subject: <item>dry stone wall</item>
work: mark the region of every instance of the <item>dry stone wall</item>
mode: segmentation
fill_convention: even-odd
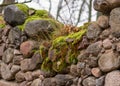
[[[55,54],[54,47],[56,46],[52,46],[50,42],[51,37],[51,33],[55,30],[53,24],[52,26],[53,22],[54,19],[48,13],[48,16],[44,15],[43,16],[44,12],[43,11],[41,15],[43,19],[38,19],[38,17],[36,18],[34,10],[29,10],[23,11],[20,9],[15,5],[11,5],[6,7],[4,11],[4,16],[5,22],[0,22],[1,24],[5,24],[6,21],[6,23],[5,27],[1,27],[0,32],[0,86],[120,86],[120,1],[118,0],[95,0],[94,3],[94,7],[97,11],[101,11],[105,15],[101,15],[95,22],[92,22],[88,25],[86,33],[85,32],[83,36],[82,34],[82,39],[76,39],[79,40],[77,48],[77,52],[79,52],[76,57],[77,61],[71,60],[74,62],[70,64],[69,63],[68,59],[70,55],[66,55],[67,51],[71,51],[73,49],[70,47],[66,49],[65,46],[66,44],[69,45],[75,40],[71,39],[67,39],[65,43],[62,41],[64,41],[62,37],[56,43],[62,42],[64,44],[60,44],[56,47],[58,47],[62,54]],[[65,66],[65,68],[60,66],[61,68],[60,69],[56,67],[57,64],[57,66],[61,65],[61,60],[54,64],[53,62],[57,60],[55,59],[60,57],[63,58],[62,56],[66,56],[64,58],[64,63],[67,61],[66,63],[70,65]],[[32,21],[28,20],[30,16],[32,16],[36,19],[32,19]],[[50,60],[42,57],[47,57],[47,56],[51,56]],[[39,50],[39,48],[43,50],[38,51],[40,52],[35,52],[35,50]],[[46,19],[43,17],[48,17],[49,15],[50,19]],[[43,43],[44,48],[39,46],[42,44]],[[25,14],[25,13],[29,11],[29,14]],[[45,67],[46,71],[42,69]],[[51,67],[52,64],[53,64],[55,65]],[[42,42],[47,40],[47,42],[46,42]],[[26,7],[27,10],[27,6],[22,6]],[[52,19],[52,23],[50,22]],[[65,47],[61,47],[61,45]],[[12,12],[11,14],[9,13]],[[30,15],[29,17],[27,16]],[[23,25],[20,24],[22,23]],[[24,28],[25,30],[22,29]],[[73,35],[76,33],[72,34]]]

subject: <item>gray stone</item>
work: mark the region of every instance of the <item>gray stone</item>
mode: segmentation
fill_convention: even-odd
[[[70,73],[75,76],[77,76],[78,75],[77,70],[77,65],[71,65],[70,69]]]
[[[58,86],[60,85],[65,86],[67,85],[68,86],[72,85],[73,81],[73,79],[74,77],[70,75],[67,75],[59,74],[55,76],[55,81]]]
[[[94,23],[91,23],[88,27],[87,33],[86,34],[88,39],[93,39],[98,38],[101,32],[101,28],[99,26],[96,22],[92,22]]]
[[[34,20],[29,22],[28,22],[25,27],[25,31],[29,37],[33,38],[35,40],[36,38],[37,40],[39,36],[39,39],[47,39],[45,38],[50,39],[50,36],[49,36],[52,31],[53,33],[53,27],[49,21],[47,20]]]
[[[117,71],[113,71],[107,74],[105,78],[105,85],[103,86],[120,86],[120,71],[116,70]]]
[[[105,53],[101,55],[101,56],[98,61],[99,66],[102,71],[104,72],[108,72],[116,69],[119,68],[120,64],[120,58],[116,56],[114,52],[113,51],[109,51]]]
[[[100,78],[96,79],[96,86],[104,86],[105,76],[101,76]]]
[[[112,44],[110,40],[109,39],[105,39],[104,41],[103,39],[103,47],[106,49],[110,49],[112,46]]]
[[[102,28],[105,29],[109,27],[109,17],[104,15],[100,16],[99,16],[97,20],[97,24]]]
[[[19,86],[19,84],[15,82],[10,82],[9,80],[9,82],[4,80],[0,80],[0,86]]]
[[[5,47],[5,44],[1,44],[3,45],[0,45],[0,57],[1,57],[3,56]],[[1,58],[0,58],[0,59],[1,59]]]
[[[9,5],[5,7],[4,12],[4,18],[6,22],[13,26],[19,25],[24,23],[24,22],[27,17],[28,16],[24,13],[22,12],[24,11],[19,10],[19,8],[17,6],[13,5]]]
[[[17,82],[21,82],[25,81],[25,77],[23,72],[19,71],[21,72],[16,73],[15,78],[15,79]]]
[[[21,43],[21,32],[19,28],[15,27],[14,28],[10,30],[8,37],[9,43],[17,45],[16,46],[17,49],[20,45]]]
[[[25,80],[28,81],[32,81],[33,80],[32,73],[33,72],[27,72],[23,75],[25,76]]]
[[[86,48],[86,53],[91,54],[95,56],[97,56],[101,50],[102,48],[102,42],[100,41],[97,42],[92,44],[88,46],[87,50]]]
[[[12,74],[8,65],[4,63],[1,63],[1,70],[0,68],[2,78],[5,80],[10,80],[14,79],[14,76]]]
[[[16,74],[20,69],[20,66],[16,65],[13,65],[11,68],[11,72],[12,74]]]
[[[4,53],[2,57],[2,61],[6,62],[4,63],[8,63],[12,62],[14,56],[13,52],[14,54],[14,49],[10,48],[8,48]]]
[[[31,64],[31,59],[25,59],[21,61],[20,67],[22,71],[27,71],[35,69],[33,67],[32,69],[30,68]]]
[[[120,7],[118,8],[116,8],[111,11],[110,16],[110,21],[109,22],[111,27],[111,31],[113,35],[113,36],[118,37],[120,37],[120,27],[119,29],[120,25],[119,26],[120,20],[119,21],[120,16]],[[119,0],[114,0],[117,1]]]
[[[13,64],[18,65],[20,65],[20,63],[23,59],[23,55],[17,55],[19,56],[14,56],[13,60]]]
[[[38,79],[36,79],[32,82],[31,86],[42,86],[42,80]]]
[[[84,79],[82,83],[83,85],[84,86],[96,86],[96,82],[95,77],[89,77],[85,79]]]

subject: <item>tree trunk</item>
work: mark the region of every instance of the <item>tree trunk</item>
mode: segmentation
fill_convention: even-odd
[[[3,0],[2,4],[10,4],[15,2],[15,0]],[[3,8],[4,10],[4,5],[3,7],[0,7],[0,13],[2,13]]]

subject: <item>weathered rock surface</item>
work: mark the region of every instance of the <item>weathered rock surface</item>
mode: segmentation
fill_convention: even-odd
[[[101,28],[105,29],[109,27],[109,17],[107,16],[101,15],[103,16],[101,16],[97,19],[97,23]]]
[[[98,61],[99,66],[102,71],[104,72],[108,72],[116,69],[119,68],[120,64],[120,58],[116,56],[114,52],[113,51],[109,51],[109,52],[102,54],[102,55]]]
[[[94,77],[89,77],[85,79],[84,79],[82,83],[83,85],[84,86],[96,86],[96,82]]]
[[[45,38],[50,39],[49,37],[51,36],[49,36],[51,32],[53,32],[54,29],[51,23],[47,20],[35,20],[28,22],[25,27],[25,31],[29,37],[36,39],[42,40],[40,39],[47,39]],[[38,39],[38,37],[39,37],[39,38]]]
[[[4,18],[6,22],[13,26],[19,25],[24,23],[24,22],[27,17],[27,15],[20,10],[17,6],[13,5],[11,5],[7,6],[4,10]]]
[[[95,22],[91,23],[88,27],[88,29],[86,34],[88,39],[93,39],[97,38],[100,34],[101,33],[101,29],[97,23]]]
[[[96,57],[98,55],[102,48],[102,42],[100,41],[95,43],[94,43],[88,46],[87,50],[86,48],[86,53],[95,55]]]
[[[105,78],[105,86],[120,86],[120,71],[116,70],[117,71],[113,71],[107,74]]]
[[[14,57],[14,49],[10,48],[8,48],[4,53],[2,57],[2,61],[6,63],[8,63],[12,62],[12,60]]]
[[[112,34],[116,37],[120,37],[120,30],[119,26],[120,28],[119,22],[120,24],[120,19],[119,21],[120,15],[119,16],[120,12],[120,7],[118,8],[116,8],[111,11],[110,15],[110,19],[109,24],[110,22],[111,30]],[[117,1],[119,0],[115,0]]]

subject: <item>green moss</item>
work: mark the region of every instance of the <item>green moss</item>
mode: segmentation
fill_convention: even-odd
[[[0,24],[0,28],[4,28],[5,26],[5,24]]]
[[[29,7],[27,5],[23,4],[15,4],[21,11],[27,15],[29,15]]]
[[[48,57],[43,61],[43,62],[41,66],[41,70],[45,71],[46,72],[52,72],[53,71],[52,68],[52,63]]]
[[[41,17],[42,18],[49,18],[49,13],[45,10],[36,10],[35,14],[33,15]]]
[[[67,65],[65,61],[61,58],[57,61],[53,62],[52,69],[56,72],[61,72]]]

